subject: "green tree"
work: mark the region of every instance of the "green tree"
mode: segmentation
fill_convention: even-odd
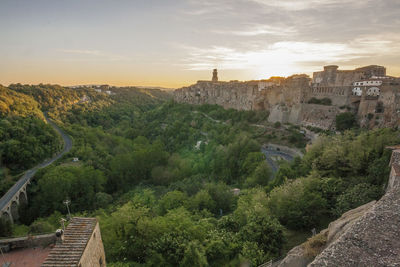
[[[252,175],[247,178],[245,182],[246,187],[253,187],[258,185],[265,186],[270,182],[270,177],[271,179],[272,174],[271,170],[267,162],[264,161],[259,163],[257,167],[252,174]]]
[[[205,250],[203,246],[197,241],[193,241],[189,242],[185,250],[183,259],[181,263],[180,262],[180,266],[186,267],[187,266],[200,266],[198,267],[208,266],[207,258],[206,258],[205,254]]]
[[[188,205],[189,209],[192,210],[199,210],[197,211],[205,210],[212,211],[216,208],[216,204],[215,202],[207,191],[203,189],[199,191],[196,195],[189,200]]]
[[[8,237],[12,235],[12,227],[11,222],[3,218],[0,218],[0,237]]]
[[[239,234],[242,240],[253,242],[257,243],[259,248],[263,250],[266,253],[277,256],[280,252],[283,247],[285,240],[283,233],[283,227],[276,219],[265,213],[254,212],[248,216],[246,225],[245,225],[240,229]]]
[[[105,182],[105,178],[103,173],[90,167],[76,167],[62,166],[62,165],[53,168],[44,174],[38,181],[38,191],[41,193],[36,195],[32,201],[34,209],[38,211],[40,215],[48,215],[55,211],[66,212],[66,208],[63,202],[66,199],[71,199],[71,204],[70,209],[74,212],[86,210],[93,210],[96,206],[96,193],[101,192]]]
[[[268,203],[268,206],[272,214],[277,217],[282,224],[292,229],[309,229],[318,226],[321,218],[326,215],[327,209],[327,201],[323,197],[319,189],[319,179],[309,177],[287,182],[271,191]]]
[[[183,206],[187,203],[188,199],[188,198],[187,194],[180,191],[175,190],[167,193],[159,200],[159,204],[160,214],[166,214],[168,210],[174,209]]]
[[[336,215],[340,215],[349,210],[357,207],[377,199],[382,194],[382,190],[380,187],[372,185],[365,183],[361,183],[353,187],[349,188],[341,195],[337,198]]]
[[[343,112],[345,113],[341,113],[336,116],[336,128],[338,131],[342,131],[350,129],[356,126],[356,118],[354,114],[350,112]]]

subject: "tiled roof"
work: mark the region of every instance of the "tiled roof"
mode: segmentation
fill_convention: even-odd
[[[55,267],[78,266],[78,264],[95,228],[97,221],[95,218],[91,218],[73,217],[64,232],[64,241],[53,248],[43,264],[42,267]]]

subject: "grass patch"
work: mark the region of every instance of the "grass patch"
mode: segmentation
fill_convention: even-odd
[[[327,240],[327,231],[322,232],[324,233],[320,233],[308,239],[306,243],[304,245],[305,255],[310,258],[314,258],[319,254],[320,254],[325,247]]]

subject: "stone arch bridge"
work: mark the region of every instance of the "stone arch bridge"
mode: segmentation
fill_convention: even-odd
[[[47,122],[59,133],[62,138],[64,142],[64,147],[62,151],[57,154],[53,157],[49,159],[29,170],[25,172],[23,176],[12,186],[0,200],[0,218],[3,218],[13,223],[15,221],[19,219],[18,205],[24,204],[28,202],[27,195],[27,187],[35,173],[40,169],[48,166],[60,158],[72,148],[72,142],[69,136],[68,136],[56,125],[46,117]]]
[[[12,222],[18,220],[19,216],[18,211],[18,205],[27,203],[27,194],[26,189],[31,177],[35,174],[36,170],[30,170],[25,173],[21,179],[14,184],[11,188],[0,200],[0,205],[1,211],[0,217],[1,217]]]

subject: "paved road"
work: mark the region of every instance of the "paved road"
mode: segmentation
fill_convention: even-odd
[[[261,149],[261,150],[264,155],[266,156],[266,160],[270,166],[274,176],[276,176],[275,175],[279,168],[278,164],[271,158],[274,156],[279,156],[284,159],[288,161],[292,161],[294,159],[293,155],[280,151],[272,149],[264,148]]]
[[[60,158],[71,149],[72,145],[72,141],[69,136],[65,134],[62,130],[45,116],[47,121],[62,137],[64,142],[64,146],[63,150],[53,157],[48,159],[27,171],[25,173],[6,193],[0,200],[0,212],[6,206],[13,197],[34,175],[39,169],[43,168],[48,166]]]

